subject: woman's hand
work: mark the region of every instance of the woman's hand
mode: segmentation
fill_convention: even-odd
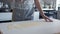
[[[43,20],[44,18],[46,22],[54,22],[45,15],[41,17],[43,17]]]

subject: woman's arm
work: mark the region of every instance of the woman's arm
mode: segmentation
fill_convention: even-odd
[[[41,4],[40,6],[39,0],[34,0],[35,2],[35,4],[39,11],[42,17],[44,15],[43,10],[41,8]]]
[[[49,20],[50,22],[53,21],[46,16],[45,15],[41,7],[39,0],[34,0],[35,4],[39,11],[42,17],[47,21]]]

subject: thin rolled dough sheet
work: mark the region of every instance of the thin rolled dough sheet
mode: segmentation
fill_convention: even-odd
[[[17,24],[17,22],[10,24],[7,26],[9,30],[10,29],[15,29],[28,27],[37,26],[46,24],[50,23],[51,24],[55,22],[59,22],[59,20],[51,19],[54,21],[52,22],[47,22],[42,19],[43,20],[31,21],[26,21],[18,22]]]
[[[10,24],[7,26],[9,30],[14,29],[23,28],[35,26],[41,25],[41,23],[35,22],[25,22],[27,23],[22,23],[11,25],[13,24]]]
[[[60,28],[59,24],[60,26],[60,20],[53,19],[52,18],[53,22],[45,22],[42,18],[41,20],[33,21],[27,21],[15,22],[6,23],[2,23],[0,24],[0,28],[4,33],[5,34],[18,34],[16,33],[21,34],[51,34],[56,32],[57,33],[59,31],[55,31],[58,29],[55,27],[59,26]],[[1,28],[1,26],[2,26],[2,27]]]

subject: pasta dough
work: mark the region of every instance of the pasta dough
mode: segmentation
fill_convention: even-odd
[[[37,26],[41,24],[42,23],[34,22],[35,23],[31,22],[32,23],[26,22],[28,23],[24,23],[14,24],[9,24],[8,27],[9,30],[16,29],[24,28],[28,27]]]

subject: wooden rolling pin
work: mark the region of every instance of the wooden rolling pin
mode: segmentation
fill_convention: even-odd
[[[2,30],[1,32],[0,30],[0,34],[3,34]]]
[[[60,32],[56,33],[54,34],[60,34]]]

